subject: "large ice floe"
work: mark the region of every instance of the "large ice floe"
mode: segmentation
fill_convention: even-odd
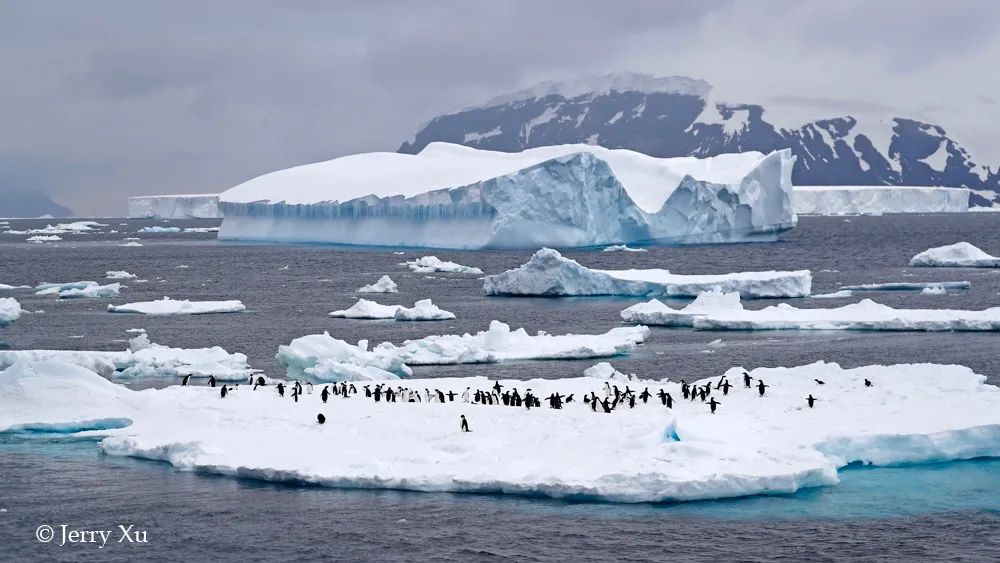
[[[444,261],[434,256],[425,256],[420,258],[402,263],[399,265],[407,265],[414,273],[445,273],[468,274],[483,274],[482,270],[478,268],[463,265],[449,261]]]
[[[127,379],[149,377],[179,377],[187,375],[198,378],[214,377],[224,381],[243,381],[256,372],[247,364],[247,356],[241,353],[230,353],[220,347],[187,349],[170,347],[152,343],[144,332],[129,340],[129,349],[122,351],[27,350],[5,351],[0,349],[0,370],[21,362],[56,362],[78,366],[106,377]]]
[[[523,328],[512,330],[507,324],[494,320],[486,331],[460,335],[434,335],[406,341],[399,345],[384,342],[368,350],[368,340],[362,340],[356,346],[335,338],[326,333],[295,338],[288,346],[280,346],[276,357],[287,369],[288,377],[294,379],[306,376],[321,380],[380,379],[409,376],[411,365],[442,365],[476,363],[490,363],[513,360],[536,360],[610,357],[629,353],[649,337],[649,329],[643,326],[618,327],[599,335],[583,334],[550,335],[542,332],[530,336]]]
[[[622,270],[601,270],[591,269],[563,256],[556,250],[544,248],[537,251],[528,262],[519,267],[499,274],[487,276],[484,281],[484,292],[488,295],[564,296],[604,295],[693,297],[710,290],[737,292],[747,298],[800,297],[809,296],[811,289],[812,278],[810,270],[786,271],[747,272],[715,275],[692,275],[674,274],[664,269]]]
[[[204,218],[221,218],[218,206],[218,194],[189,194],[185,195],[162,195],[129,197],[128,217],[133,218],[191,219]]]
[[[122,285],[118,282],[105,285],[101,285],[94,281],[76,281],[78,282],[54,283],[44,283],[36,286],[36,295],[57,295],[60,299],[73,298],[112,298],[118,296]]]
[[[418,300],[413,307],[409,308],[399,305],[384,305],[365,299],[359,299],[353,306],[347,309],[334,311],[329,314],[330,317],[361,319],[393,319],[401,321],[429,321],[454,319],[455,315],[434,305],[430,299]]]
[[[374,283],[363,286],[356,291],[360,293],[398,293],[398,285],[387,275],[383,275]]]
[[[794,209],[797,214],[804,215],[876,215],[906,213],[925,213],[968,212],[970,190],[962,188],[893,186],[794,186]]]
[[[931,248],[916,255],[910,260],[910,266],[916,266],[1000,268],[1000,256],[994,256],[987,253],[972,244],[964,241],[950,245]]]
[[[676,327],[690,327],[701,330],[849,330],[892,331],[1000,331],[1000,306],[979,311],[942,309],[899,309],[880,304],[868,299],[838,308],[797,308],[785,303],[756,310],[744,309],[738,293],[706,292],[681,309],[674,309],[656,299],[629,307],[620,313],[625,322]]]
[[[632,151],[580,144],[539,147],[516,153],[493,152],[447,143],[431,143],[418,154],[367,153],[281,170],[253,179],[220,194],[220,208],[225,218],[218,237],[225,239],[267,240],[449,248],[529,248],[541,246],[572,247],[642,242],[680,243],[774,240],[777,233],[796,225],[792,204],[791,172],[794,159],[789,152],[725,154],[709,158],[656,158]]]
[[[876,283],[841,286],[839,289],[849,291],[921,291],[930,288],[940,288],[944,290],[970,289],[971,283],[967,281],[954,281],[952,282],[898,282]]]
[[[85,234],[100,230],[101,227],[106,227],[110,225],[92,221],[76,221],[67,223],[59,223],[55,225],[50,224],[43,228],[30,229],[26,230],[10,230],[4,231],[5,234],[16,235],[49,235],[72,234]]]
[[[240,300],[207,301],[174,300],[167,296],[159,300],[131,303],[120,305],[108,304],[108,311],[115,313],[135,313],[151,315],[184,315],[243,312],[246,308]]]
[[[0,298],[0,327],[8,326],[17,320],[22,315],[22,309],[19,302],[16,299],[7,297],[9,298]]]
[[[683,401],[677,383],[632,382],[633,389],[649,388],[652,398],[633,407],[594,412],[580,399],[593,391],[603,400],[605,381],[591,378],[494,382],[485,378],[444,378],[385,382],[400,394],[415,391],[425,398],[452,391],[455,401],[376,402],[362,392],[324,404],[319,393],[281,398],[272,387],[239,386],[222,399],[218,389],[194,386],[135,391],[116,385],[81,367],[52,362],[22,362],[0,373],[0,432],[60,432],[102,437],[98,447],[105,453],[167,462],[180,470],[335,487],[542,495],[549,497],[627,502],[684,501],[794,492],[804,488],[837,485],[839,468],[851,463],[896,465],[1000,456],[1000,390],[963,366],[922,364],[845,368],[823,363],[791,368],[757,368],[748,375],[769,385],[763,397],[739,384],[726,396],[713,390],[720,404],[714,415],[702,401]],[[467,389],[487,391],[495,384],[545,398],[553,393],[577,397],[560,409],[507,407],[463,402],[460,395]],[[673,408],[666,408],[657,396],[661,390],[674,398]],[[459,432],[459,415],[467,416],[472,433]],[[743,369],[732,368],[724,376],[738,383]],[[805,402],[810,394],[819,399],[811,410]],[[316,424],[317,412],[326,415],[325,425]],[[718,375],[695,384],[718,383]]]

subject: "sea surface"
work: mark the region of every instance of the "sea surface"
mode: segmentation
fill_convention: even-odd
[[[167,464],[100,455],[95,441],[55,436],[0,436],[0,561],[68,560],[101,561],[166,560],[264,561],[293,559],[446,561],[773,560],[948,560],[993,561],[1000,559],[1000,459],[889,468],[852,467],[842,470],[840,485],[783,495],[691,503],[627,505],[562,501],[530,497],[347,490],[281,485],[176,471]],[[532,331],[598,333],[620,325],[619,310],[642,300],[622,298],[500,298],[483,296],[477,276],[411,273],[401,262],[429,254],[496,273],[526,262],[530,251],[472,252],[345,248],[314,245],[254,245],[215,241],[214,233],[137,233],[144,226],[213,227],[219,221],[98,220],[109,225],[92,234],[62,234],[56,243],[25,243],[26,235],[0,234],[0,283],[15,285],[104,279],[106,270],[126,270],[146,281],[127,280],[117,303],[155,299],[242,299],[248,313],[161,318],[106,313],[107,300],[59,300],[25,291],[0,292],[17,298],[28,313],[0,332],[0,347],[117,350],[126,348],[129,328],[145,328],[153,342],[178,347],[218,346],[247,354],[252,365],[277,378],[284,374],[273,354],[295,337],[325,331],[348,341],[395,342],[437,333],[478,332],[495,319]],[[908,259],[925,248],[966,240],[994,254],[1000,253],[1000,213],[836,218],[805,217],[777,243],[653,248],[646,253],[569,251],[564,254],[594,268],[666,268],[678,274],[780,269],[811,269],[815,294],[836,291],[841,285],[885,282],[970,281],[973,288],[938,296],[906,291],[868,292],[847,299],[793,300],[797,307],[832,307],[868,298],[897,307],[980,309],[1000,305],[1000,269],[907,268]],[[730,367],[795,366],[822,360],[850,366],[923,362],[964,364],[1000,385],[1000,335],[979,333],[895,333],[823,331],[715,332],[654,328],[651,339],[634,354],[611,360],[619,370],[650,378],[692,379],[720,374]],[[388,305],[428,298],[459,317],[452,322],[412,323],[332,319],[327,312],[352,305],[356,289],[387,273],[399,284],[400,294],[368,296]],[[415,368],[415,377],[484,376],[515,379],[577,377],[595,361],[548,361]],[[119,524],[147,530],[148,544],[39,544],[34,533],[41,524],[116,530]],[[0,230],[40,228],[59,220],[12,220]],[[136,388],[174,384],[170,379],[121,382]],[[752,309],[776,303],[771,299],[743,302]],[[118,246],[137,236],[142,247]],[[725,346],[707,346],[720,337]]]

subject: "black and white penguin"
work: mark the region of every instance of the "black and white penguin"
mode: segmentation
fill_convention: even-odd
[[[220,394],[221,398],[226,398],[226,397],[228,393],[228,389],[226,385],[223,385],[223,386],[220,391]]]
[[[216,380],[213,374],[211,377],[210,375],[208,382],[211,387],[216,387]]]
[[[327,386],[324,386],[324,387],[321,392],[321,399],[323,403],[326,403],[329,397],[329,391]]]
[[[807,398],[807,402],[808,406],[810,409],[814,408],[814,403],[818,399],[814,398],[810,393]]]
[[[712,397],[708,404],[709,404],[711,412],[711,414],[715,414],[718,405],[722,404],[721,403],[717,402],[714,397]]]
[[[460,416],[461,421],[460,428],[463,433],[464,432],[470,432],[469,426],[466,418],[464,414]]]
[[[753,378],[750,376],[748,372],[744,371],[743,374],[743,379],[745,388],[750,388],[751,386],[750,382]]]
[[[183,377],[181,385],[183,386],[187,386],[190,380],[191,376],[192,375],[188,374]]]
[[[285,388],[283,383],[279,382],[277,385],[277,390],[279,394],[280,397],[284,397],[284,392]]]
[[[757,387],[759,394],[760,397],[763,397],[765,393],[765,389],[770,386],[765,384],[762,380],[758,380],[758,384]]]
[[[864,382],[865,387],[872,387],[872,382],[866,378],[865,377]]]
[[[317,416],[317,423],[321,425],[325,423],[326,419],[326,417],[321,413],[320,412]]]

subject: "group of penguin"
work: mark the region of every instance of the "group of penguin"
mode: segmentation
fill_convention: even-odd
[[[392,403],[401,402],[417,403],[422,402],[454,402],[458,396],[465,403],[484,405],[500,405],[513,407],[538,408],[542,407],[541,398],[529,388],[522,395],[515,387],[504,391],[504,386],[498,381],[489,389],[472,391],[470,386],[460,395],[450,390],[446,393],[436,388],[433,392],[426,388],[423,393],[401,386],[396,387],[383,383],[362,385],[364,396],[375,401]],[[647,387],[638,394],[627,385],[623,391],[618,386],[605,381],[602,399],[594,391],[581,399],[594,412],[610,413],[623,404],[627,404],[629,408],[635,408],[638,398],[644,405],[653,396]],[[710,382],[700,386],[680,381],[683,399],[691,401],[699,400],[708,405],[712,414],[716,413],[718,406],[722,404],[710,393],[721,390],[723,396],[727,395],[733,386],[724,375],[714,385]],[[326,403],[332,397],[348,398],[361,392],[355,384],[346,382],[324,385],[320,393],[322,402]],[[551,409],[562,409],[564,404],[574,402],[574,394],[552,393],[545,399]],[[761,398],[769,386],[760,379],[752,386],[753,377],[744,370],[743,375],[744,388],[755,388]],[[291,388],[291,396],[296,403],[305,390],[312,395],[314,387],[309,381],[306,389],[298,380],[287,385]],[[671,394],[660,389],[656,394],[663,406],[672,409],[675,401]],[[267,384],[263,376],[251,377],[248,383],[252,385],[254,390]],[[278,382],[275,386],[280,398],[285,396],[286,386],[285,382]],[[460,429],[464,432],[470,431],[465,415],[461,415]],[[810,393],[805,399],[810,410],[818,399]],[[220,388],[220,398],[226,398],[231,389],[227,384]],[[216,379],[212,375],[208,380],[208,386],[216,387]],[[319,424],[325,424],[325,416],[321,413],[316,416]],[[188,385],[191,375],[183,377],[181,386]],[[865,377],[864,382],[865,387],[872,387],[873,383]],[[815,379],[817,385],[824,385],[823,380]]]

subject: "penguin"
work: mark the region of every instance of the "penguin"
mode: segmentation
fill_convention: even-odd
[[[221,398],[225,399],[228,393],[227,385],[223,385],[220,392]]]
[[[808,406],[810,409],[814,408],[814,402],[819,399],[814,398],[810,393],[807,398],[807,402]]]
[[[308,394],[312,394],[313,393],[314,387],[312,383],[311,382],[307,382],[307,392]]]
[[[320,412],[317,416],[317,420],[318,424],[322,425],[326,422],[326,417],[321,413]]]
[[[293,386],[292,391],[292,397],[296,403],[298,402],[299,392],[299,390],[297,386]]]
[[[590,405],[593,412],[597,412],[597,406],[598,402],[595,397],[593,400],[589,400]],[[585,402],[589,402],[587,398],[585,398]]]
[[[643,403],[646,404],[651,395],[649,391],[647,386],[642,393],[639,396]]]
[[[573,402],[574,398],[574,394],[572,393],[566,397],[565,402],[568,403]]]
[[[665,404],[666,407],[672,409],[673,407],[673,403],[674,401],[672,397],[669,393],[666,393]]]
[[[463,400],[463,402],[467,403],[469,402],[470,392],[470,387],[467,387],[466,389],[461,396]]]
[[[454,398],[458,395],[453,391],[451,389],[447,394],[448,398],[448,402],[454,402]]]
[[[464,432],[470,432],[469,426],[466,418],[464,414],[460,416],[461,421],[460,428],[463,433]]]
[[[765,389],[770,386],[764,384],[763,380],[758,380],[758,384],[757,387],[759,394],[760,397],[763,397],[765,393]]]
[[[864,382],[865,387],[872,387],[872,382],[866,378],[865,377]]]
[[[371,398],[372,396],[372,392],[369,385],[362,386],[364,387],[365,393],[366,398]]]
[[[819,385],[825,385],[825,382],[819,379],[814,379],[815,382]]]
[[[729,394],[728,393],[732,386],[727,379],[724,383],[722,388],[724,397],[725,396]]]
[[[630,408],[634,408],[636,403],[636,399],[634,394],[630,394],[629,397],[629,406]]]
[[[602,402],[601,400],[601,405],[605,413],[610,413],[611,411],[611,407],[608,403],[608,398],[605,398]]]
[[[256,381],[256,385],[262,386],[266,386],[266,384],[265,380],[263,376],[258,376]]]
[[[213,374],[211,377],[210,375],[208,382],[211,388],[212,387],[216,387],[216,380]]]
[[[285,388],[283,384],[284,383],[279,382],[277,385],[277,390],[279,394],[280,397],[284,397],[284,392]]]
[[[494,385],[493,388],[497,393],[500,393],[502,388],[502,387],[497,380]]]
[[[748,372],[744,371],[743,374],[743,379],[745,388],[750,388],[751,386],[750,382],[753,378],[750,376]]]
[[[329,391],[326,385],[324,387],[321,392],[321,399],[323,403],[326,403],[329,397]]]
[[[657,393],[657,395],[660,399],[662,404],[666,406],[666,394],[664,390],[660,389]]]
[[[187,386],[191,376],[192,375],[188,374],[183,377],[181,385],[183,386]]]
[[[682,394],[684,399],[688,399],[689,397],[690,392],[688,384],[682,380],[681,391],[682,389]]]
[[[709,402],[711,413],[711,414],[715,414],[718,405],[722,404],[721,403],[717,402],[713,396]]]
[[[437,389],[436,390],[437,395],[440,403],[444,403],[445,401],[445,394],[441,391]]]

